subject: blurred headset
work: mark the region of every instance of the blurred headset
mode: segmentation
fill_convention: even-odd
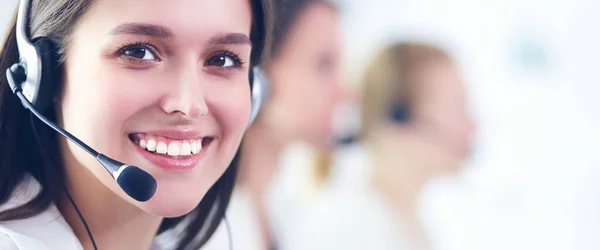
[[[408,123],[411,119],[411,115],[410,108],[407,102],[400,100],[401,101],[396,101],[391,104],[388,108],[388,119],[394,123],[399,124],[403,124]]]

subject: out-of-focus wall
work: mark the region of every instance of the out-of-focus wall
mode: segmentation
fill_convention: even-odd
[[[592,210],[600,186],[591,184],[600,178],[600,146],[600,90],[597,73],[600,38],[599,18],[600,4],[588,0],[572,1],[513,0],[505,1],[456,0],[452,1],[426,0],[372,0],[368,1],[343,1],[345,45],[345,69],[348,83],[355,87],[359,84],[361,71],[374,51],[387,41],[409,38],[423,39],[436,42],[449,49],[459,62],[467,82],[473,113],[479,126],[479,135],[476,145],[476,152],[468,168],[459,179],[440,180],[429,187],[424,198],[426,219],[431,220],[445,249],[600,249],[590,241],[589,229],[600,229],[600,212]]]
[[[18,2],[19,1],[13,0],[4,0],[0,2],[0,35],[1,33],[3,38],[8,28],[9,27],[7,27],[11,17],[12,17]]]
[[[447,249],[600,249],[595,234],[600,231],[600,185],[595,184],[600,178],[600,97],[599,71],[600,19],[600,2],[592,0],[490,0],[486,1],[474,0],[338,0],[343,14],[345,80],[351,86],[358,87],[362,70],[374,52],[387,41],[406,38],[424,39],[436,42],[449,49],[458,61],[466,79],[474,115],[480,132],[476,147],[476,152],[468,168],[459,179],[441,180],[431,185],[425,194],[423,212],[435,233],[436,241]],[[18,1],[2,0],[0,4],[0,31],[3,35]]]

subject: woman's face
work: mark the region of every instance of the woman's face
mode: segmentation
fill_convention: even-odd
[[[476,129],[473,121],[468,113],[468,109],[466,101],[466,95],[462,80],[458,70],[453,64],[444,61],[427,64],[418,71],[418,75],[416,80],[419,84],[417,100],[415,107],[416,125],[420,128],[420,132],[426,136],[428,141],[433,142],[441,152],[458,162],[462,161],[469,155],[471,148],[471,142]]]
[[[339,28],[336,11],[328,5],[321,3],[313,3],[306,7],[300,15],[292,28],[280,53],[268,67],[268,73],[272,87],[272,91],[269,101],[265,107],[262,117],[267,120],[271,130],[283,136],[287,139],[306,141],[319,144],[331,133],[331,122],[334,109],[340,100],[341,94],[339,83]]]
[[[146,203],[136,202],[124,193],[96,160],[73,144],[63,147],[64,157],[67,164],[69,177],[87,181],[93,192],[111,191],[147,212],[164,217],[180,216],[192,210],[226,169],[238,147],[245,129],[250,109],[250,97],[248,75],[251,47],[249,37],[252,15],[249,0],[189,1],[136,0],[96,0],[74,29],[70,45],[66,51],[66,74],[63,91],[58,104],[60,121],[65,128],[101,153],[127,164],[137,166],[153,175],[158,184],[155,196]]]

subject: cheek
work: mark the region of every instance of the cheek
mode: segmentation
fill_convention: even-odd
[[[123,125],[127,119],[140,110],[150,98],[139,98],[142,96],[146,97],[147,93],[142,93],[146,88],[140,88],[139,82],[143,82],[139,77],[134,80],[132,75],[112,69],[105,65],[96,64],[90,60],[83,60],[69,68],[66,86],[62,102],[65,127],[97,150],[114,155],[119,152],[110,153],[119,149],[118,145],[127,141],[123,133]]]
[[[315,81],[306,85],[305,96],[302,108],[305,114],[313,119],[313,126],[319,126],[322,128],[330,125],[334,111],[338,101],[338,99],[335,94],[336,88],[331,82],[317,81],[319,79],[315,79]]]
[[[331,83],[320,78],[313,69],[309,63],[296,63],[272,73],[272,79],[276,84],[273,88],[273,95],[269,102],[269,109],[274,111],[269,114],[272,120],[279,126],[284,126],[287,131],[303,134],[300,136],[311,136],[315,135],[322,136],[330,126],[330,120],[334,106]]]
[[[236,86],[219,87],[207,87],[205,94],[205,99],[208,105],[209,111],[219,124],[223,138],[223,139],[227,140],[240,141],[244,132],[249,118],[251,106],[249,83],[245,82],[240,83],[232,83]]]
[[[281,86],[279,91],[280,95],[278,98],[286,109],[286,111],[296,115],[294,116],[301,119],[312,118],[317,114],[321,112],[323,107],[327,100],[323,87],[308,65],[297,64],[293,68],[293,75],[297,75],[297,77],[286,77],[282,79]]]

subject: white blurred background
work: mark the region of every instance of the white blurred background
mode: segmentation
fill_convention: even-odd
[[[600,178],[600,86],[598,80],[600,29],[600,3],[596,1],[556,1],[527,0],[489,1],[461,0],[448,1],[426,0],[383,0],[361,1],[341,1],[345,14],[343,22],[345,29],[346,75],[349,84],[357,84],[361,70],[376,48],[385,42],[410,38],[436,42],[450,50],[460,64],[467,82],[473,114],[478,124],[479,132],[475,154],[466,171],[458,178],[441,179],[430,184],[423,198],[423,216],[435,234],[436,244],[443,249],[600,249],[600,184],[596,184]]]
[[[407,38],[423,39],[440,43],[453,54],[461,66],[467,82],[474,116],[479,128],[476,151],[467,169],[457,178],[440,179],[430,184],[423,198],[422,213],[434,235],[435,242],[441,249],[600,249],[600,107],[600,87],[597,83],[600,66],[597,62],[600,57],[600,2],[591,0],[488,0],[484,1],[470,0],[441,1],[437,0],[338,0],[343,12],[345,79],[347,84],[356,87],[363,67],[372,54],[385,42]],[[3,0],[0,4],[0,31],[4,34],[17,0]]]

